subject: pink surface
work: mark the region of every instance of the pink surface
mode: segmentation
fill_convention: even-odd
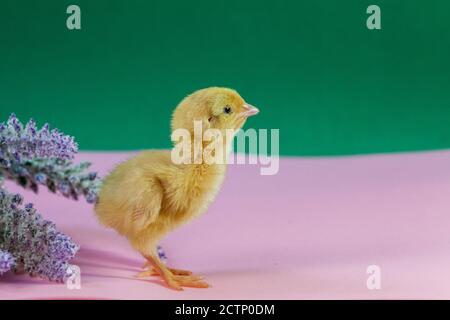
[[[209,289],[186,289],[182,292],[169,290],[157,279],[138,280],[133,277],[140,269],[143,259],[131,249],[127,241],[112,231],[99,226],[93,214],[92,207],[82,201],[75,202],[44,192],[38,197],[28,192],[24,193],[27,200],[34,202],[43,215],[55,221],[60,230],[70,235],[82,247],[73,263],[80,266],[82,274],[82,290],[70,290],[64,285],[31,278],[26,275],[7,274],[0,278],[0,299],[30,298],[175,299],[309,299],[350,298],[354,299],[405,298],[450,298],[450,152],[432,152],[426,153],[334,158],[285,158],[281,160],[279,174],[272,176],[261,176],[256,165],[231,165],[219,197],[205,215],[173,233],[163,243],[171,266],[190,269],[204,276],[213,287]],[[89,154],[79,156],[85,160],[90,160],[102,174],[129,155],[123,154]],[[381,290],[368,290],[366,268],[370,265],[378,265],[381,269]],[[10,190],[23,191],[9,184]]]

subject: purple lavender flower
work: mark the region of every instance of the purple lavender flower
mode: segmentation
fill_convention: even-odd
[[[24,127],[14,114],[12,114],[6,124],[4,123],[0,124],[0,150],[1,148],[0,158],[5,159],[12,159],[19,163],[27,159],[40,158],[49,158],[72,159],[77,151],[78,147],[72,136],[67,136],[55,129],[50,131],[47,124],[42,127],[42,129],[38,130],[34,121],[30,120]]]
[[[46,187],[52,192],[58,193],[66,197],[78,200],[79,196],[84,196],[89,203],[95,203],[98,191],[102,180],[95,174],[91,172],[86,172],[91,163],[85,162],[74,164],[70,160],[54,159],[39,159],[27,160],[20,164],[13,163],[9,169],[3,171],[5,177],[16,181],[19,185],[37,192],[40,186]]]
[[[15,260],[14,258],[9,252],[0,250],[0,275],[7,272],[15,266]]]
[[[57,192],[65,196],[76,200],[83,195],[89,203],[95,203],[100,182],[95,172],[86,172],[90,165],[87,161],[76,165],[71,161],[77,151],[77,145],[72,137],[63,135],[56,129],[50,131],[47,123],[39,131],[34,121],[30,120],[24,127],[13,113],[6,124],[0,124],[0,173],[9,179],[15,180],[19,185],[37,192],[40,185],[46,187],[52,192]]]
[[[157,246],[157,251],[158,255],[162,262],[166,263],[167,261],[167,257],[164,251],[161,246]]]
[[[8,193],[5,189],[0,189],[0,250],[5,250],[14,256],[17,263],[23,266],[24,271],[32,275],[38,276],[55,281],[65,281],[70,272],[70,266],[69,262],[75,255],[79,247],[72,241],[70,237],[57,231],[55,225],[51,222],[46,220],[33,208],[32,204],[27,204],[21,207],[22,197],[18,195]]]
[[[45,184],[47,180],[47,176],[43,173],[40,172],[38,173],[34,176],[34,180],[38,183],[41,184]]]
[[[78,246],[72,241],[70,237],[57,231],[55,226],[52,222],[45,220],[37,213],[32,204],[22,205],[23,199],[21,195],[8,193],[2,186],[4,178],[14,180],[20,185],[37,192],[40,185],[44,186],[53,192],[57,192],[69,198],[77,200],[80,196],[84,196],[89,203],[95,203],[101,181],[95,172],[86,172],[91,163],[84,162],[75,165],[72,161],[77,150],[77,145],[72,137],[64,135],[56,129],[50,131],[47,123],[40,130],[32,119],[24,126],[12,113],[7,123],[0,123],[0,274],[8,270],[21,266],[25,272],[51,280],[63,281],[72,274],[72,269],[69,263],[78,250]],[[158,246],[158,254],[163,261],[168,260],[162,248]]]

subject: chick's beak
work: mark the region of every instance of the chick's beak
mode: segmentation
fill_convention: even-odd
[[[246,117],[246,118],[257,114],[259,113],[259,109],[247,103],[244,103],[243,107],[244,111],[242,112],[242,116]]]

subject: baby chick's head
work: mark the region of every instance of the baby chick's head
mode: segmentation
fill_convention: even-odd
[[[193,132],[194,125],[194,121],[202,121],[202,130],[211,129],[217,129],[222,131],[227,129],[238,130],[243,126],[247,118],[258,113],[258,109],[246,103],[242,97],[234,90],[228,88],[214,87],[203,89],[197,91],[183,99],[174,111],[172,121],[172,130],[183,128]]]

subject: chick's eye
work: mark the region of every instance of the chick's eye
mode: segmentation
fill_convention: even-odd
[[[224,113],[226,114],[230,114],[232,110],[231,107],[227,106],[225,106],[224,109]]]

